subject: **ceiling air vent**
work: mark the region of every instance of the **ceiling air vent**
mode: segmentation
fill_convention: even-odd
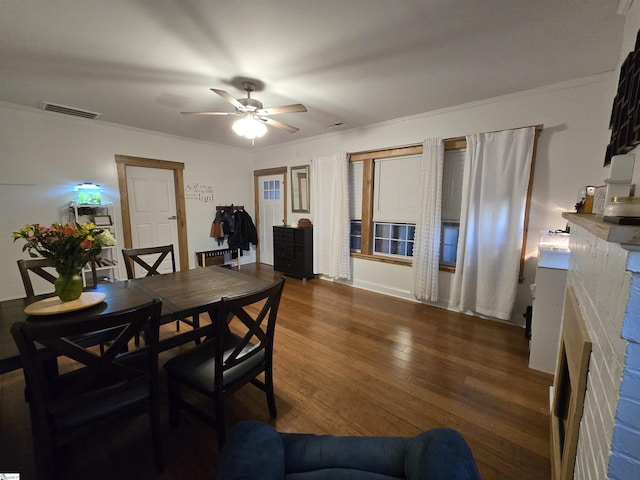
[[[53,112],[79,117],[91,119],[95,119],[101,115],[100,113],[88,111],[66,106],[43,101],[41,101],[39,107],[40,109]]]
[[[336,123],[325,126],[325,128],[329,131],[341,130],[345,128],[346,128],[346,123],[342,122],[336,122]]]

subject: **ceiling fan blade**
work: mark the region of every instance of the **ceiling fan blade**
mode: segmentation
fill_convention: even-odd
[[[259,110],[258,113],[260,115],[270,115],[290,113],[306,112],[307,110],[305,106],[301,104],[290,104],[292,105],[277,106]]]
[[[211,88],[211,92],[212,91],[220,96],[225,100],[231,104],[237,109],[242,110],[244,109],[244,105],[241,103],[235,98],[227,92],[224,90],[217,89],[213,88]]]
[[[292,126],[282,122],[269,118],[263,117],[259,117],[260,120],[271,126],[282,129],[290,133],[295,133],[300,130],[298,129],[300,128],[294,127]]]
[[[238,115],[238,112],[181,112],[181,114],[188,115],[202,115],[221,116]]]

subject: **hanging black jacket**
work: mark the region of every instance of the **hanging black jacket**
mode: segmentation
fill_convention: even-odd
[[[233,233],[235,229],[234,220],[234,215],[233,206],[229,207],[228,206],[223,208],[222,215],[222,228],[224,235],[228,235]]]
[[[249,244],[258,245],[258,239],[257,230],[250,215],[245,210],[239,210],[234,213],[234,230],[229,237],[228,242],[230,248],[234,249],[249,250],[250,248]]]

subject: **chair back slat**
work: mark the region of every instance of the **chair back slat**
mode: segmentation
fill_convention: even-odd
[[[127,278],[131,279],[135,278],[134,263],[142,267],[145,272],[145,277],[162,274],[158,269],[167,256],[170,255],[172,270],[174,273],[176,270],[173,245],[163,245],[165,246],[137,248],[123,249],[122,253],[125,261],[125,265],[127,273]],[[151,266],[143,257],[153,255],[155,260]]]
[[[223,298],[219,312],[219,318],[227,321],[216,321],[216,337],[218,342],[216,368],[220,370],[219,375],[215,375],[217,380],[221,379],[224,372],[264,351],[266,357],[271,357],[273,348],[273,340],[278,309],[284,285],[284,278],[265,288],[244,295]],[[224,337],[229,331],[228,325],[235,317],[243,327],[234,331],[242,340],[230,351],[224,352]]]

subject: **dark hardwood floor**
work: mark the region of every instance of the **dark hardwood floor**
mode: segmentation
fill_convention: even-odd
[[[226,411],[228,425],[247,418],[269,422],[281,431],[325,434],[410,436],[434,427],[451,427],[460,431],[470,445],[484,479],[550,479],[549,444],[549,392],[552,376],[528,369],[528,344],[521,328],[496,323],[316,279],[305,282],[288,277],[280,309],[276,334],[274,375],[279,417],[270,421],[264,394],[250,385],[235,393]],[[66,479],[124,479],[195,480],[212,478],[218,454],[214,431],[186,414],[177,430],[169,429],[166,408],[166,396],[163,396],[164,455],[167,467],[161,476],[154,471],[146,416],[116,423],[91,438],[84,438],[64,451]],[[24,403],[22,371],[0,375],[0,473],[19,472],[22,480],[34,479],[28,406]],[[270,279],[275,277],[271,267],[243,264],[241,272]],[[175,325],[170,323],[163,334],[170,335]],[[163,352],[162,362],[175,352]]]

